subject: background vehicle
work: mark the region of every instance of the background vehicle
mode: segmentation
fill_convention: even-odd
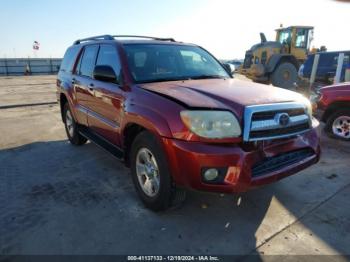
[[[256,82],[271,83],[275,86],[290,89],[294,89],[294,84],[297,80],[299,67],[305,60],[309,51],[311,42],[313,38],[313,27],[309,26],[293,26],[285,28],[280,28],[276,30],[276,41],[267,41],[265,36],[262,32],[260,35],[261,39],[261,43],[252,46],[246,53],[243,65],[240,69],[239,72]]]
[[[57,78],[57,94],[67,135],[73,145],[82,145],[89,139],[124,161],[131,169],[131,174],[137,193],[146,206],[154,210],[161,210],[184,199],[184,188],[229,193],[246,191],[257,186],[273,182],[295,173],[319,161],[320,148],[315,126],[317,122],[312,118],[311,105],[309,101],[299,94],[290,91],[233,79],[223,65],[209,53],[199,46],[177,42],[172,39],[146,37],[126,36],[115,36],[105,35],[76,41],[66,52]]]
[[[317,68],[315,81],[325,84],[332,84],[335,76],[338,63],[338,58],[340,53],[344,53],[344,58],[340,81],[344,83],[345,77],[345,69],[349,66],[350,62],[350,51],[337,51],[335,52],[322,52],[316,53],[320,55],[319,60],[318,66]],[[303,65],[302,64],[299,70],[299,76],[302,80],[306,80],[310,79],[313,65],[314,61],[315,54],[310,54],[307,58]]]
[[[317,93],[317,95],[312,98],[315,108],[317,108],[316,112],[319,119],[326,124],[325,126],[325,130],[330,136],[341,139],[345,140],[350,141],[350,82],[334,85],[321,88]]]
[[[232,69],[234,69],[231,71],[235,71],[239,69],[239,68],[242,64],[242,62],[238,60],[230,60],[225,63],[227,63],[231,65],[232,65]]]

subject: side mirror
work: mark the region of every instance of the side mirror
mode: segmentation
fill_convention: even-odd
[[[232,76],[233,75],[235,70],[234,66],[232,66],[228,63],[224,63],[223,65],[227,72],[228,73]]]
[[[116,74],[114,70],[111,66],[105,65],[99,65],[94,67],[93,75],[94,79],[105,82],[118,83]]]

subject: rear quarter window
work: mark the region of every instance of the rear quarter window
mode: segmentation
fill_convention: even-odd
[[[79,48],[77,47],[71,47],[69,48],[68,48],[65,54],[62,62],[60,67],[60,71],[65,72],[72,72],[74,64],[78,54],[79,50]]]

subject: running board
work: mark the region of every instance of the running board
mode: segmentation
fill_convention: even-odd
[[[86,138],[92,142],[99,146],[103,149],[110,153],[117,158],[121,160],[124,158],[124,154],[122,150],[118,147],[112,144],[102,137],[89,129],[87,127],[79,126],[79,133]]]

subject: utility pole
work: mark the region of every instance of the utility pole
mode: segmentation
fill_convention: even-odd
[[[310,78],[310,91],[311,89],[313,84],[314,84],[316,76],[319,60],[320,55],[319,54],[315,54],[313,64],[312,70]]]
[[[334,84],[335,84],[339,83],[341,79],[341,75],[343,66],[344,58],[344,53],[340,53],[338,57],[338,61],[336,73],[334,80]]]

